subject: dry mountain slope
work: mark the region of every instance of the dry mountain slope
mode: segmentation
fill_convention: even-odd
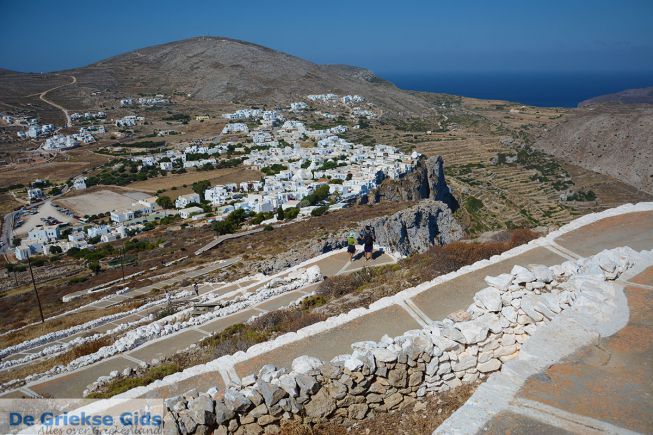
[[[580,107],[598,104],[653,104],[653,87],[629,89],[619,92],[599,96],[582,101],[579,105]]]
[[[63,72],[77,76],[80,88],[112,91],[125,94],[149,93],[190,94],[194,100],[218,103],[259,103],[263,101],[271,103],[287,103],[311,93],[332,92],[341,94],[352,93],[362,94],[381,107],[395,111],[424,112],[430,107],[423,99],[403,92],[390,83],[377,77],[370,71],[355,67],[339,65],[320,65],[256,44],[220,37],[198,37],[190,39],[149,47],[116,56],[85,67]]]
[[[587,169],[614,177],[647,193],[653,194],[653,105],[616,105],[602,104],[580,108],[567,117],[566,121],[555,127],[546,135],[535,143],[536,148]]]

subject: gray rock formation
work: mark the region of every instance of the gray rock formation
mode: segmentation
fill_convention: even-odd
[[[418,162],[414,171],[408,174],[398,181],[388,179],[383,181],[379,187],[367,200],[376,202],[383,201],[408,201],[426,199],[431,199],[444,202],[454,213],[459,207],[458,202],[451,192],[451,188],[447,185],[444,172],[444,162],[441,156],[433,156],[428,158],[422,157]]]
[[[423,252],[435,245],[441,245],[461,239],[463,235],[463,230],[453,216],[452,212],[444,202],[431,200],[424,200],[414,206],[391,215],[377,218],[360,223],[362,228],[369,224],[373,229],[376,235],[377,243],[403,255],[408,255],[419,252]]]
[[[388,216],[384,216],[360,222],[356,227],[347,229],[326,239],[318,240],[310,240],[300,249],[293,249],[275,258],[262,262],[259,268],[263,273],[273,273],[292,266],[326,252],[345,247],[348,233],[352,231],[357,233],[367,225],[371,226],[374,230],[378,244],[403,255],[408,255],[419,252],[423,252],[432,246],[445,244],[461,239],[464,231],[454,217],[449,207],[444,202],[427,199],[417,203],[413,206],[397,212]]]

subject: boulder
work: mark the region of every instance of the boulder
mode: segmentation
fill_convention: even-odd
[[[477,368],[479,372],[486,373],[498,370],[501,366],[501,362],[498,359],[494,358],[482,363],[478,364]]]
[[[194,421],[199,425],[209,426],[213,426],[215,422],[214,407],[214,402],[212,398],[205,394],[200,394],[198,397],[189,402],[188,407],[189,414]]]
[[[547,284],[552,282],[555,278],[553,271],[549,267],[542,265],[528,265],[528,269],[532,272],[535,277],[536,281],[542,282]]]
[[[322,364],[319,369],[321,374],[325,377],[331,379],[335,379],[339,378],[342,373],[342,368],[335,364],[329,362]]]
[[[228,421],[234,418],[235,413],[225,405],[223,401],[216,401],[214,409],[215,419],[216,424],[221,425],[225,424]]]
[[[312,370],[317,369],[322,365],[322,361],[317,358],[305,355],[295,358],[292,363],[292,370],[298,373],[307,373]]]
[[[274,405],[280,400],[288,395],[288,393],[278,386],[271,383],[260,380],[257,381],[258,390],[262,396],[266,405],[270,408]]]
[[[348,418],[354,420],[362,420],[368,412],[369,408],[366,403],[361,403],[359,404],[353,404],[348,407]]]
[[[386,363],[395,362],[397,359],[397,355],[389,350],[385,348],[376,348],[371,351],[377,361],[380,361]]]
[[[523,284],[535,281],[536,280],[535,276],[532,272],[525,268],[516,264],[512,269],[511,273],[514,277],[514,282],[519,284]]]
[[[509,287],[513,280],[513,275],[505,273],[497,276],[486,276],[485,281],[488,285],[497,289],[501,291],[506,291]]]
[[[248,399],[241,393],[229,387],[225,392],[223,400],[226,407],[231,411],[235,412],[242,413],[246,411],[252,406],[252,402]]]
[[[316,379],[313,376],[304,374],[298,374],[295,378],[295,380],[300,389],[302,395],[311,395],[317,392],[320,386]]]
[[[319,418],[324,418],[330,416],[335,411],[336,407],[335,399],[329,395],[327,389],[323,387],[313,396],[311,400],[304,405],[304,409],[308,417]]]

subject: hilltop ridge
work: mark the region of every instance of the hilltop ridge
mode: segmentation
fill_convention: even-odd
[[[265,101],[271,104],[285,104],[311,93],[331,92],[339,94],[357,93],[366,95],[371,101],[387,110],[416,112],[427,111],[430,106],[421,98],[402,91],[389,82],[378,77],[367,69],[346,65],[320,65],[295,56],[253,43],[222,37],[212,37],[202,36],[143,48],[117,55],[86,66],[45,75],[54,78],[58,75],[72,75],[78,78],[78,87],[67,90],[59,96],[74,98],[81,106],[92,105],[91,93],[99,91],[127,95],[162,93],[185,96],[199,102],[222,103],[258,103]],[[0,93],[15,87],[15,82],[31,73],[6,72],[7,80],[0,81]]]

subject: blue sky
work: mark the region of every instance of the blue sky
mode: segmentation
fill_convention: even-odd
[[[82,66],[132,49],[200,35],[220,35],[254,42],[320,63],[341,63],[367,67],[377,72],[403,73],[445,71],[653,71],[653,0],[536,0],[362,1],[221,1],[117,0],[105,1],[85,0],[0,0],[0,67],[22,71],[50,71]]]

